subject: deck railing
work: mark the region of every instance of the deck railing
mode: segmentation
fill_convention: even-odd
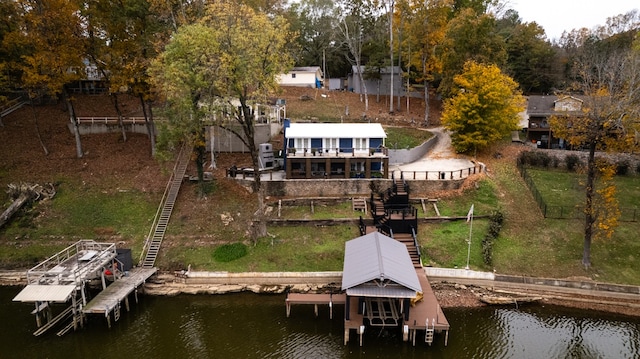
[[[405,171],[407,170],[395,171],[396,172],[400,172],[401,177],[405,180],[447,180],[460,179],[468,177],[472,175],[481,173],[483,169],[483,165],[475,165],[475,166],[457,170],[449,171]]]

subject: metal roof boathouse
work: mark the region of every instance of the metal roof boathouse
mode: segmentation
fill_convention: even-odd
[[[347,242],[345,248],[342,288],[346,293],[345,310],[345,345],[348,341],[352,329],[360,336],[360,345],[366,327],[394,327],[402,331],[404,341],[412,340],[414,345],[418,330],[425,330],[425,342],[431,344],[434,332],[448,332],[449,325],[433,293],[422,268],[416,269],[404,244],[379,232],[372,232]]]

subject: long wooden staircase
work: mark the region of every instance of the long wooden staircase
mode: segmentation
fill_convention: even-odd
[[[153,268],[171,216],[189,161],[190,151],[186,145],[183,145],[178,156],[173,172],[172,176],[169,181],[165,190],[165,194],[156,214],[150,233],[147,237],[142,253],[140,266],[143,268]]]

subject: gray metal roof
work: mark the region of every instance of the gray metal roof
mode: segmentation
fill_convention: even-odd
[[[422,291],[416,272],[406,247],[404,244],[378,232],[373,232],[346,242],[342,282],[342,289],[347,291],[347,295],[357,295],[383,297],[415,297],[416,292]]]
[[[75,285],[47,285],[29,284],[12,300],[18,302],[40,302],[44,301],[53,302],[59,302],[63,303],[69,300],[76,287]]]
[[[556,111],[555,106],[556,102],[563,101],[570,99],[577,101],[583,102],[585,97],[576,95],[577,96],[557,96],[553,95],[549,96],[542,96],[532,95],[528,97],[527,112],[529,116],[548,116],[559,113],[564,113],[561,111]]]

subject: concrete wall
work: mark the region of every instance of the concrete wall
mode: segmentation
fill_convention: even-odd
[[[101,134],[110,133],[121,132],[121,128],[116,124],[103,124],[98,123],[94,124],[83,124],[79,125],[79,131],[81,135],[92,134]],[[147,134],[147,129],[146,124],[142,123],[140,124],[125,124],[124,126],[125,132],[132,133],[138,133]],[[68,123],[68,127],[71,133],[73,133],[73,128],[71,123]]]
[[[213,148],[215,152],[248,152],[248,149],[240,139],[234,134],[218,127],[209,127],[207,135],[207,150],[211,151],[211,131],[213,131],[214,139]],[[269,124],[255,124],[255,139],[256,145],[269,142],[272,136],[278,135],[282,127],[282,124],[273,123]],[[281,148],[274,148],[274,154]],[[242,133],[242,129],[238,129],[240,133]]]
[[[354,196],[365,197],[369,197],[371,193],[371,182],[377,187],[376,193],[392,186],[392,181],[387,179],[290,179],[288,180],[261,181],[261,185],[265,187],[265,195],[276,197],[350,197]],[[455,190],[460,188],[464,182],[464,179],[456,179],[454,180],[439,180],[435,181],[413,180],[407,181],[410,187],[410,196],[415,197],[428,197],[430,194],[446,190]],[[252,179],[235,179],[249,190],[253,181]]]
[[[389,164],[392,165],[407,163],[413,162],[425,156],[430,149],[437,144],[438,138],[437,136],[433,136],[422,144],[414,148],[408,149],[388,149],[389,157]]]

